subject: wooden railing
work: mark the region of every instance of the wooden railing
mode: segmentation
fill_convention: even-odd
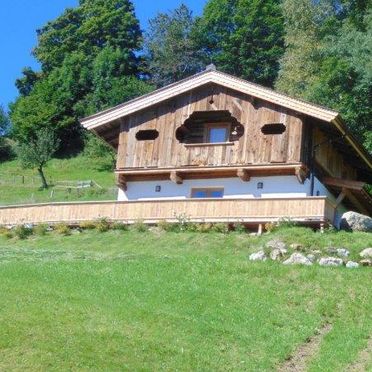
[[[126,221],[130,223],[140,219],[149,224],[161,220],[176,221],[182,214],[193,221],[224,222],[240,221],[250,223],[262,223],[277,220],[283,218],[289,218],[296,221],[320,223],[333,220],[334,208],[325,197],[304,197],[302,198],[218,199],[151,200],[146,201],[110,202],[96,202],[62,203],[41,204],[0,207],[0,225],[10,225],[30,223],[51,223],[64,222],[73,224],[105,217],[114,221]]]

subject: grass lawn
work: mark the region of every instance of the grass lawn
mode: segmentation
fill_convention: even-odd
[[[57,159],[52,160],[45,169],[45,173],[48,180],[59,181],[77,181],[92,180],[98,183],[104,190],[97,189],[93,190],[87,190],[78,194],[74,189],[70,194],[65,190],[52,188],[47,190],[39,190],[40,182],[37,177],[37,172],[34,170],[21,168],[17,160],[0,163],[0,205],[62,201],[111,200],[116,198],[116,194],[112,191],[106,191],[105,189],[115,187],[114,174],[112,170],[100,170],[89,158],[82,156],[63,160]],[[18,178],[18,182],[14,184],[2,184],[2,178],[11,179],[14,175]],[[22,185],[19,178],[21,176],[26,176],[26,184]],[[30,183],[30,177],[35,177],[34,183]],[[53,195],[50,194],[53,189]]]
[[[252,237],[246,234],[192,233],[113,231],[103,233],[89,231],[65,237],[55,233],[23,240],[0,238],[0,370],[88,370],[274,370],[279,366],[325,324],[329,323],[333,328],[322,339],[318,350],[306,364],[309,371],[342,371],[355,362],[361,362],[366,371],[372,369],[371,353],[361,361],[360,356],[372,335],[372,271],[369,267],[356,269],[312,267],[289,267],[273,262],[249,262],[246,257],[266,241],[280,235],[287,243],[296,242],[320,248],[336,245],[349,248],[355,257],[362,247],[372,246],[372,234],[354,233],[316,233],[304,228],[288,228],[260,237]]]

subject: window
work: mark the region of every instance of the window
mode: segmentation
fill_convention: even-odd
[[[222,188],[193,188],[191,191],[191,197],[194,198],[222,198],[224,194],[224,189]]]
[[[206,132],[205,136],[206,142],[211,143],[219,143],[228,141],[229,133],[229,125],[225,124],[207,124],[206,127]]]
[[[266,124],[261,127],[261,130],[263,134],[268,135],[276,135],[284,133],[286,129],[286,127],[284,124],[280,123],[269,123],[271,124]]]
[[[139,141],[155,140],[159,136],[159,132],[156,130],[141,130],[136,133],[136,139]]]

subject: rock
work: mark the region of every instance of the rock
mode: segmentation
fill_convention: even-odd
[[[359,266],[360,265],[356,262],[352,261],[348,261],[346,264],[346,268],[358,268]]]
[[[360,252],[360,257],[365,258],[372,258],[372,248],[368,248],[364,249],[364,250]]]
[[[344,248],[338,248],[336,254],[340,257],[348,257],[350,253],[349,250],[348,250]]]
[[[359,231],[372,232],[372,218],[352,211],[351,211],[344,213],[341,218],[340,224],[340,228],[346,230]]]
[[[313,263],[316,261],[316,256],[314,254],[310,254],[306,256],[309,260],[310,261]]]
[[[249,260],[254,261],[266,261],[267,259],[265,252],[261,250],[261,251],[253,253],[249,256]]]
[[[319,265],[324,266],[330,266],[334,267],[343,265],[343,261],[341,258],[329,257],[322,257],[319,261]]]
[[[330,254],[337,254],[337,248],[333,247],[329,247],[327,248],[326,249],[327,253]]]
[[[286,245],[283,241],[274,239],[265,244],[267,248],[275,249],[279,249],[282,253],[286,253],[287,252]]]
[[[308,265],[306,266],[312,265],[312,262],[306,257],[300,253],[293,253],[287,260],[283,262],[283,264],[288,265],[298,264],[303,265]]]
[[[273,249],[270,253],[270,257],[272,260],[276,260],[276,261],[280,260],[281,257],[283,257],[283,253],[282,250],[278,249]]]
[[[372,266],[372,259],[364,259],[360,261],[360,265],[365,266]]]
[[[291,248],[297,251],[301,251],[303,249],[303,245],[302,245],[298,243],[293,243],[290,245],[290,249]]]

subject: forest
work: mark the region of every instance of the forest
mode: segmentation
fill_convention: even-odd
[[[69,157],[84,151],[97,156],[110,150],[97,139],[84,131],[78,122],[80,118],[136,97],[205,69],[211,62],[220,70],[290,95],[339,111],[352,132],[357,135],[368,151],[372,153],[372,57],[372,2],[364,0],[208,0],[201,16],[195,16],[185,4],[165,13],[160,13],[150,20],[147,31],[142,31],[131,0],[80,0],[77,7],[68,9],[56,19],[50,21],[37,31],[38,41],[32,52],[41,66],[40,72],[26,67],[15,83],[20,94],[8,108],[0,108],[0,161],[16,155],[26,164],[40,171],[52,156]]]

